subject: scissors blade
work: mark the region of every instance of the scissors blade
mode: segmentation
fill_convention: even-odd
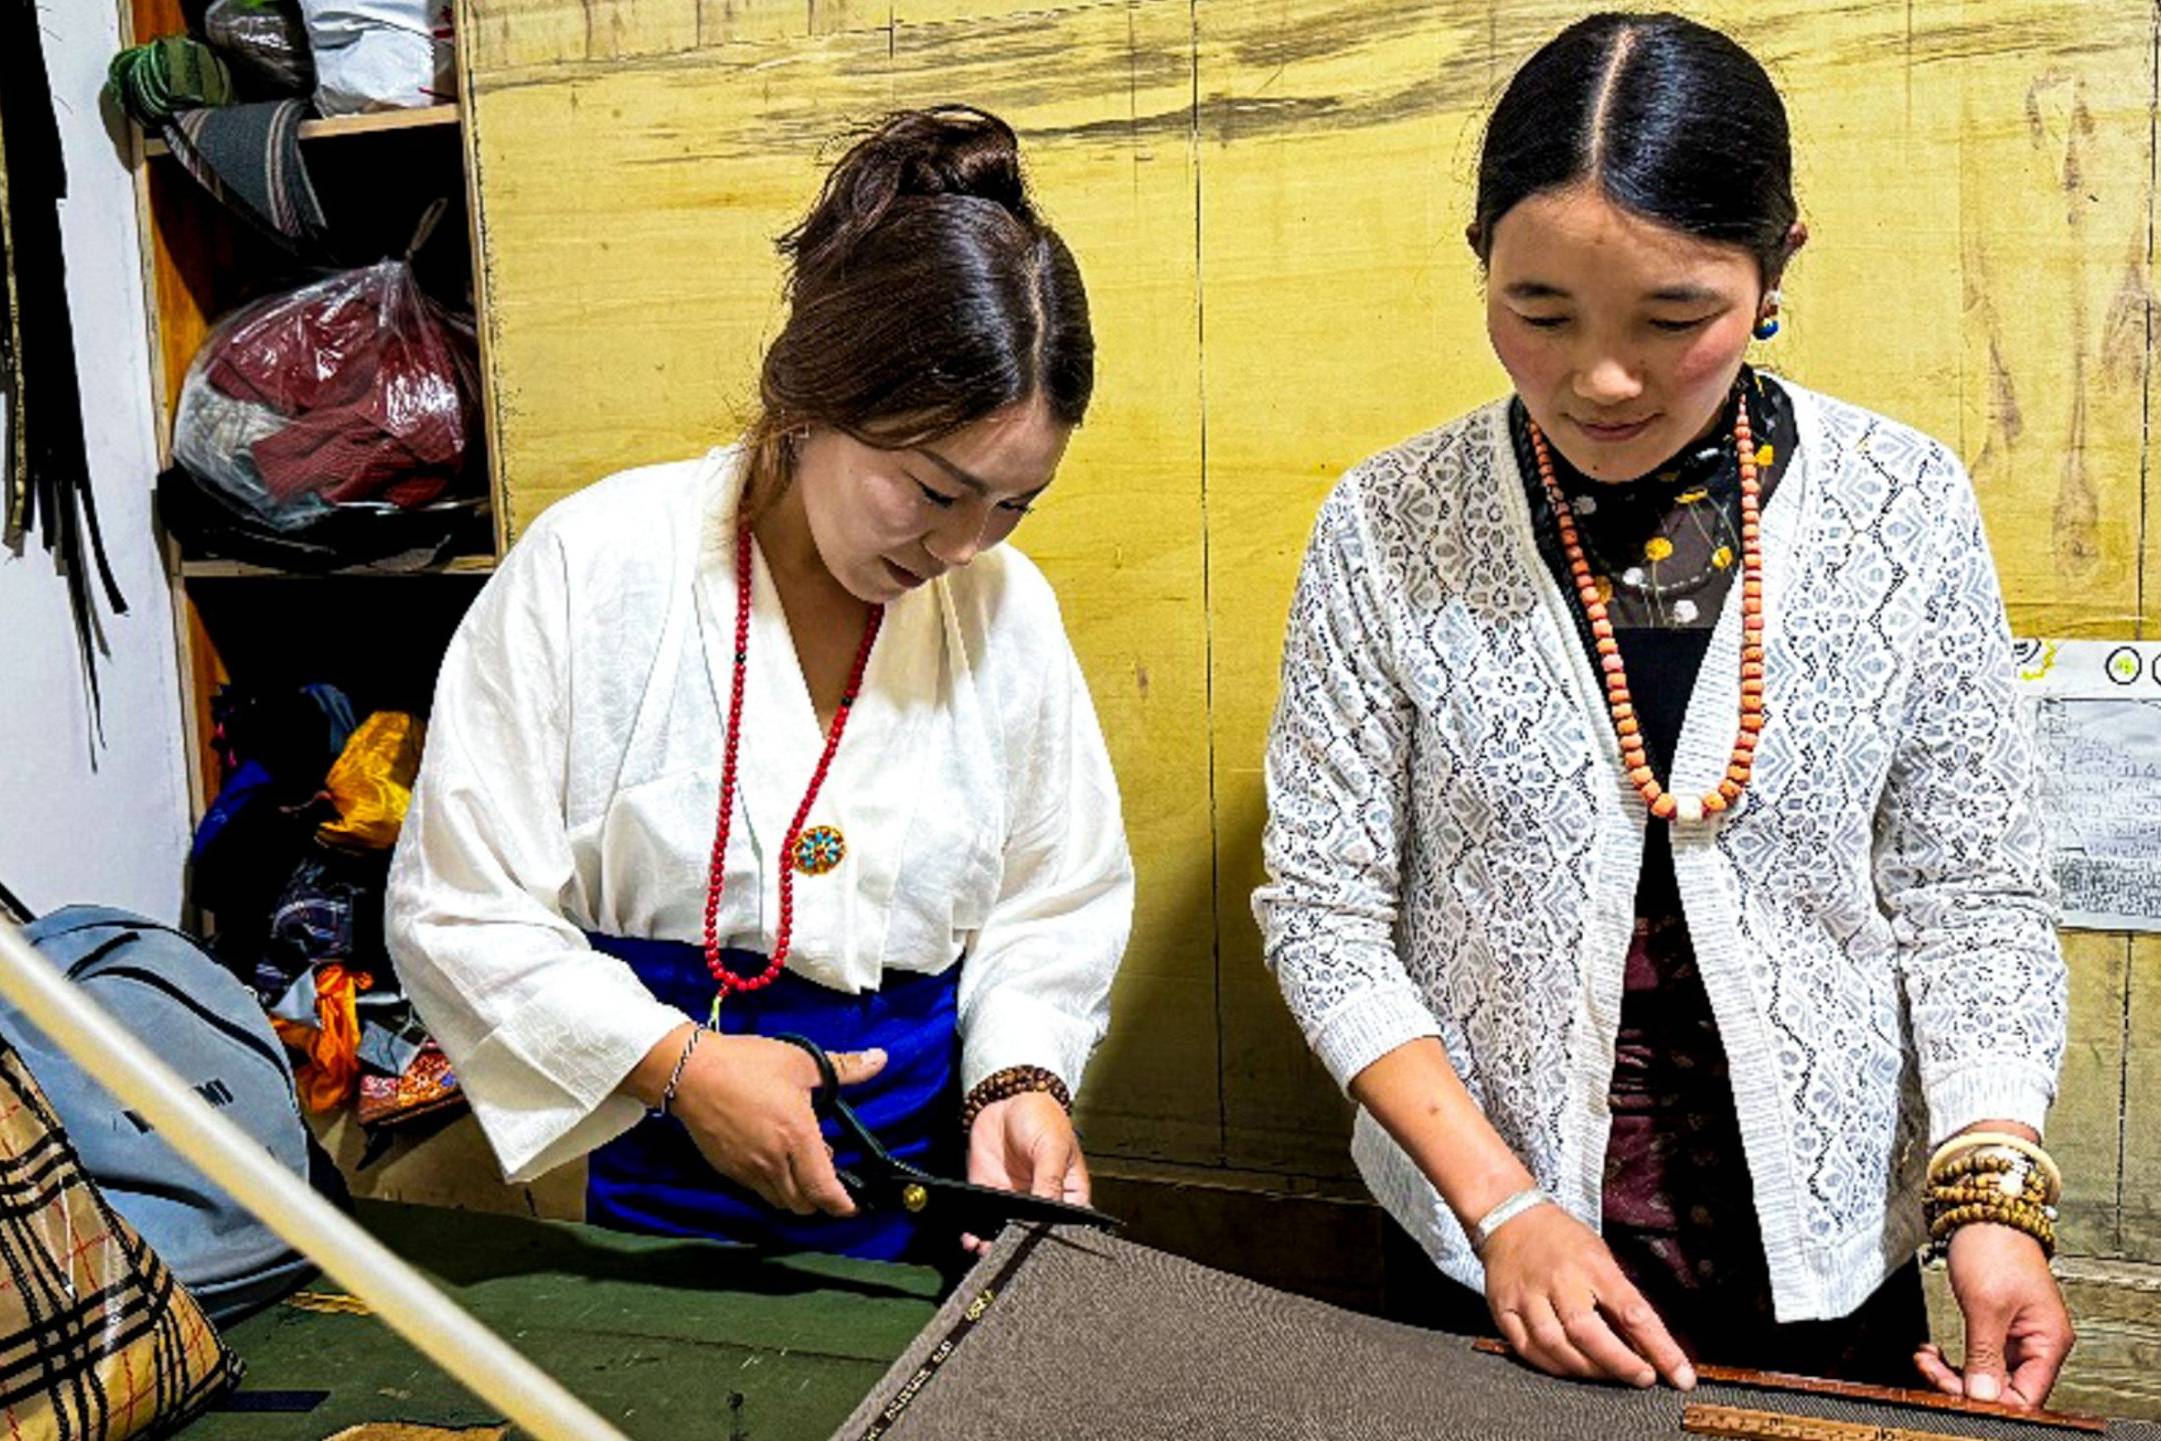
[[[1080,1225],[1115,1231],[1124,1225],[1121,1219],[1090,1207],[972,1183],[925,1177],[912,1182],[925,1193],[922,1210],[950,1217],[960,1230],[988,1237],[1010,1222]],[[903,1194],[903,1206],[911,1199]]]

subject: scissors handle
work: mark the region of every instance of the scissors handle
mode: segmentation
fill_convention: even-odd
[[[812,1098],[814,1114],[834,1119],[861,1152],[860,1170],[837,1169],[836,1176],[858,1203],[867,1207],[897,1207],[914,1214],[933,1209],[961,1229],[992,1235],[1009,1220],[1086,1225],[1116,1230],[1119,1220],[1091,1208],[935,1176],[891,1154],[842,1097],[837,1071],[827,1051],[807,1037],[785,1032],[768,1038],[804,1049],[817,1065],[821,1083]]]
[[[895,1170],[913,1172],[914,1168],[892,1156],[874,1134],[842,1097],[836,1067],[827,1051],[813,1040],[796,1033],[780,1033],[769,1038],[798,1048],[808,1053],[818,1068],[821,1083],[812,1096],[813,1112],[821,1118],[832,1118],[843,1128],[847,1136],[861,1151],[866,1165],[873,1171]],[[862,1182],[849,1186],[852,1191],[862,1190]],[[850,1184],[844,1175],[843,1184]]]
[[[817,1043],[798,1033],[780,1033],[767,1038],[803,1050],[811,1057],[819,1073],[820,1083],[812,1098],[813,1109],[821,1114],[827,1113],[832,1105],[838,1102],[840,1088],[836,1068],[826,1050]]]

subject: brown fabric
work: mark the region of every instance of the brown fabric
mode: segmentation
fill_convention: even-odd
[[[1853,1314],[1833,1322],[1778,1323],[1723,1047],[1682,917],[1638,918],[1626,962],[1616,1061],[1609,1097],[1612,1122],[1604,1176],[1602,1233],[1618,1264],[1650,1302],[1684,1350],[1694,1359],[1753,1369],[1778,1369],[1885,1386],[1916,1385],[1912,1355],[1930,1336],[1918,1264],[1902,1266]]]
[[[1986,1418],[1721,1386],[1643,1392],[1553,1380],[1505,1358],[1475,1353],[1463,1338],[1414,1329],[1298,1298],[1092,1231],[1009,1228],[913,1344],[834,1436],[834,1441],[1063,1441],[1209,1441],[1213,1438],[1300,1438],[1304,1441],[1524,1441],[1667,1441],[1678,1434],[1683,1405],[1693,1401],[1993,1441],[2072,1441],[2088,1433]],[[2161,1441],[2161,1424],[2125,1422],[2109,1428],[2115,1441]]]

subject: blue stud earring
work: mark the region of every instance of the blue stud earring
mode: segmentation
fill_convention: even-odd
[[[1777,317],[1782,304],[1782,293],[1774,288],[1765,297],[1766,313],[1752,330],[1753,338],[1758,341],[1768,341],[1777,335],[1782,327]]]

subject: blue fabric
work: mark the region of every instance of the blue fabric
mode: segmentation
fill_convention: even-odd
[[[201,860],[205,852],[255,794],[272,785],[274,776],[259,761],[247,760],[229,774],[199,823],[191,846],[191,860]]]
[[[720,1030],[727,1035],[800,1033],[832,1052],[883,1048],[889,1059],[879,1075],[845,1092],[864,1124],[898,1157],[939,1174],[959,1175],[964,1160],[959,1127],[958,965],[936,975],[888,972],[880,990],[851,996],[785,972],[763,991],[732,994],[720,1010]],[[664,1116],[646,1120],[593,1152],[588,1162],[587,1221],[627,1231],[701,1237],[878,1259],[947,1263],[958,1247],[953,1236],[922,1238],[905,1212],[801,1217],[766,1206],[755,1194],[717,1174],[703,1159],[679,1120]],[[700,947],[680,942],[591,936],[595,948],[623,960],[658,999],[700,1019],[708,1014],[715,988]],[[730,950],[725,961],[737,974],[754,975],[765,969],[765,957]],[[828,1127],[838,1166],[845,1169],[862,1159]]]

